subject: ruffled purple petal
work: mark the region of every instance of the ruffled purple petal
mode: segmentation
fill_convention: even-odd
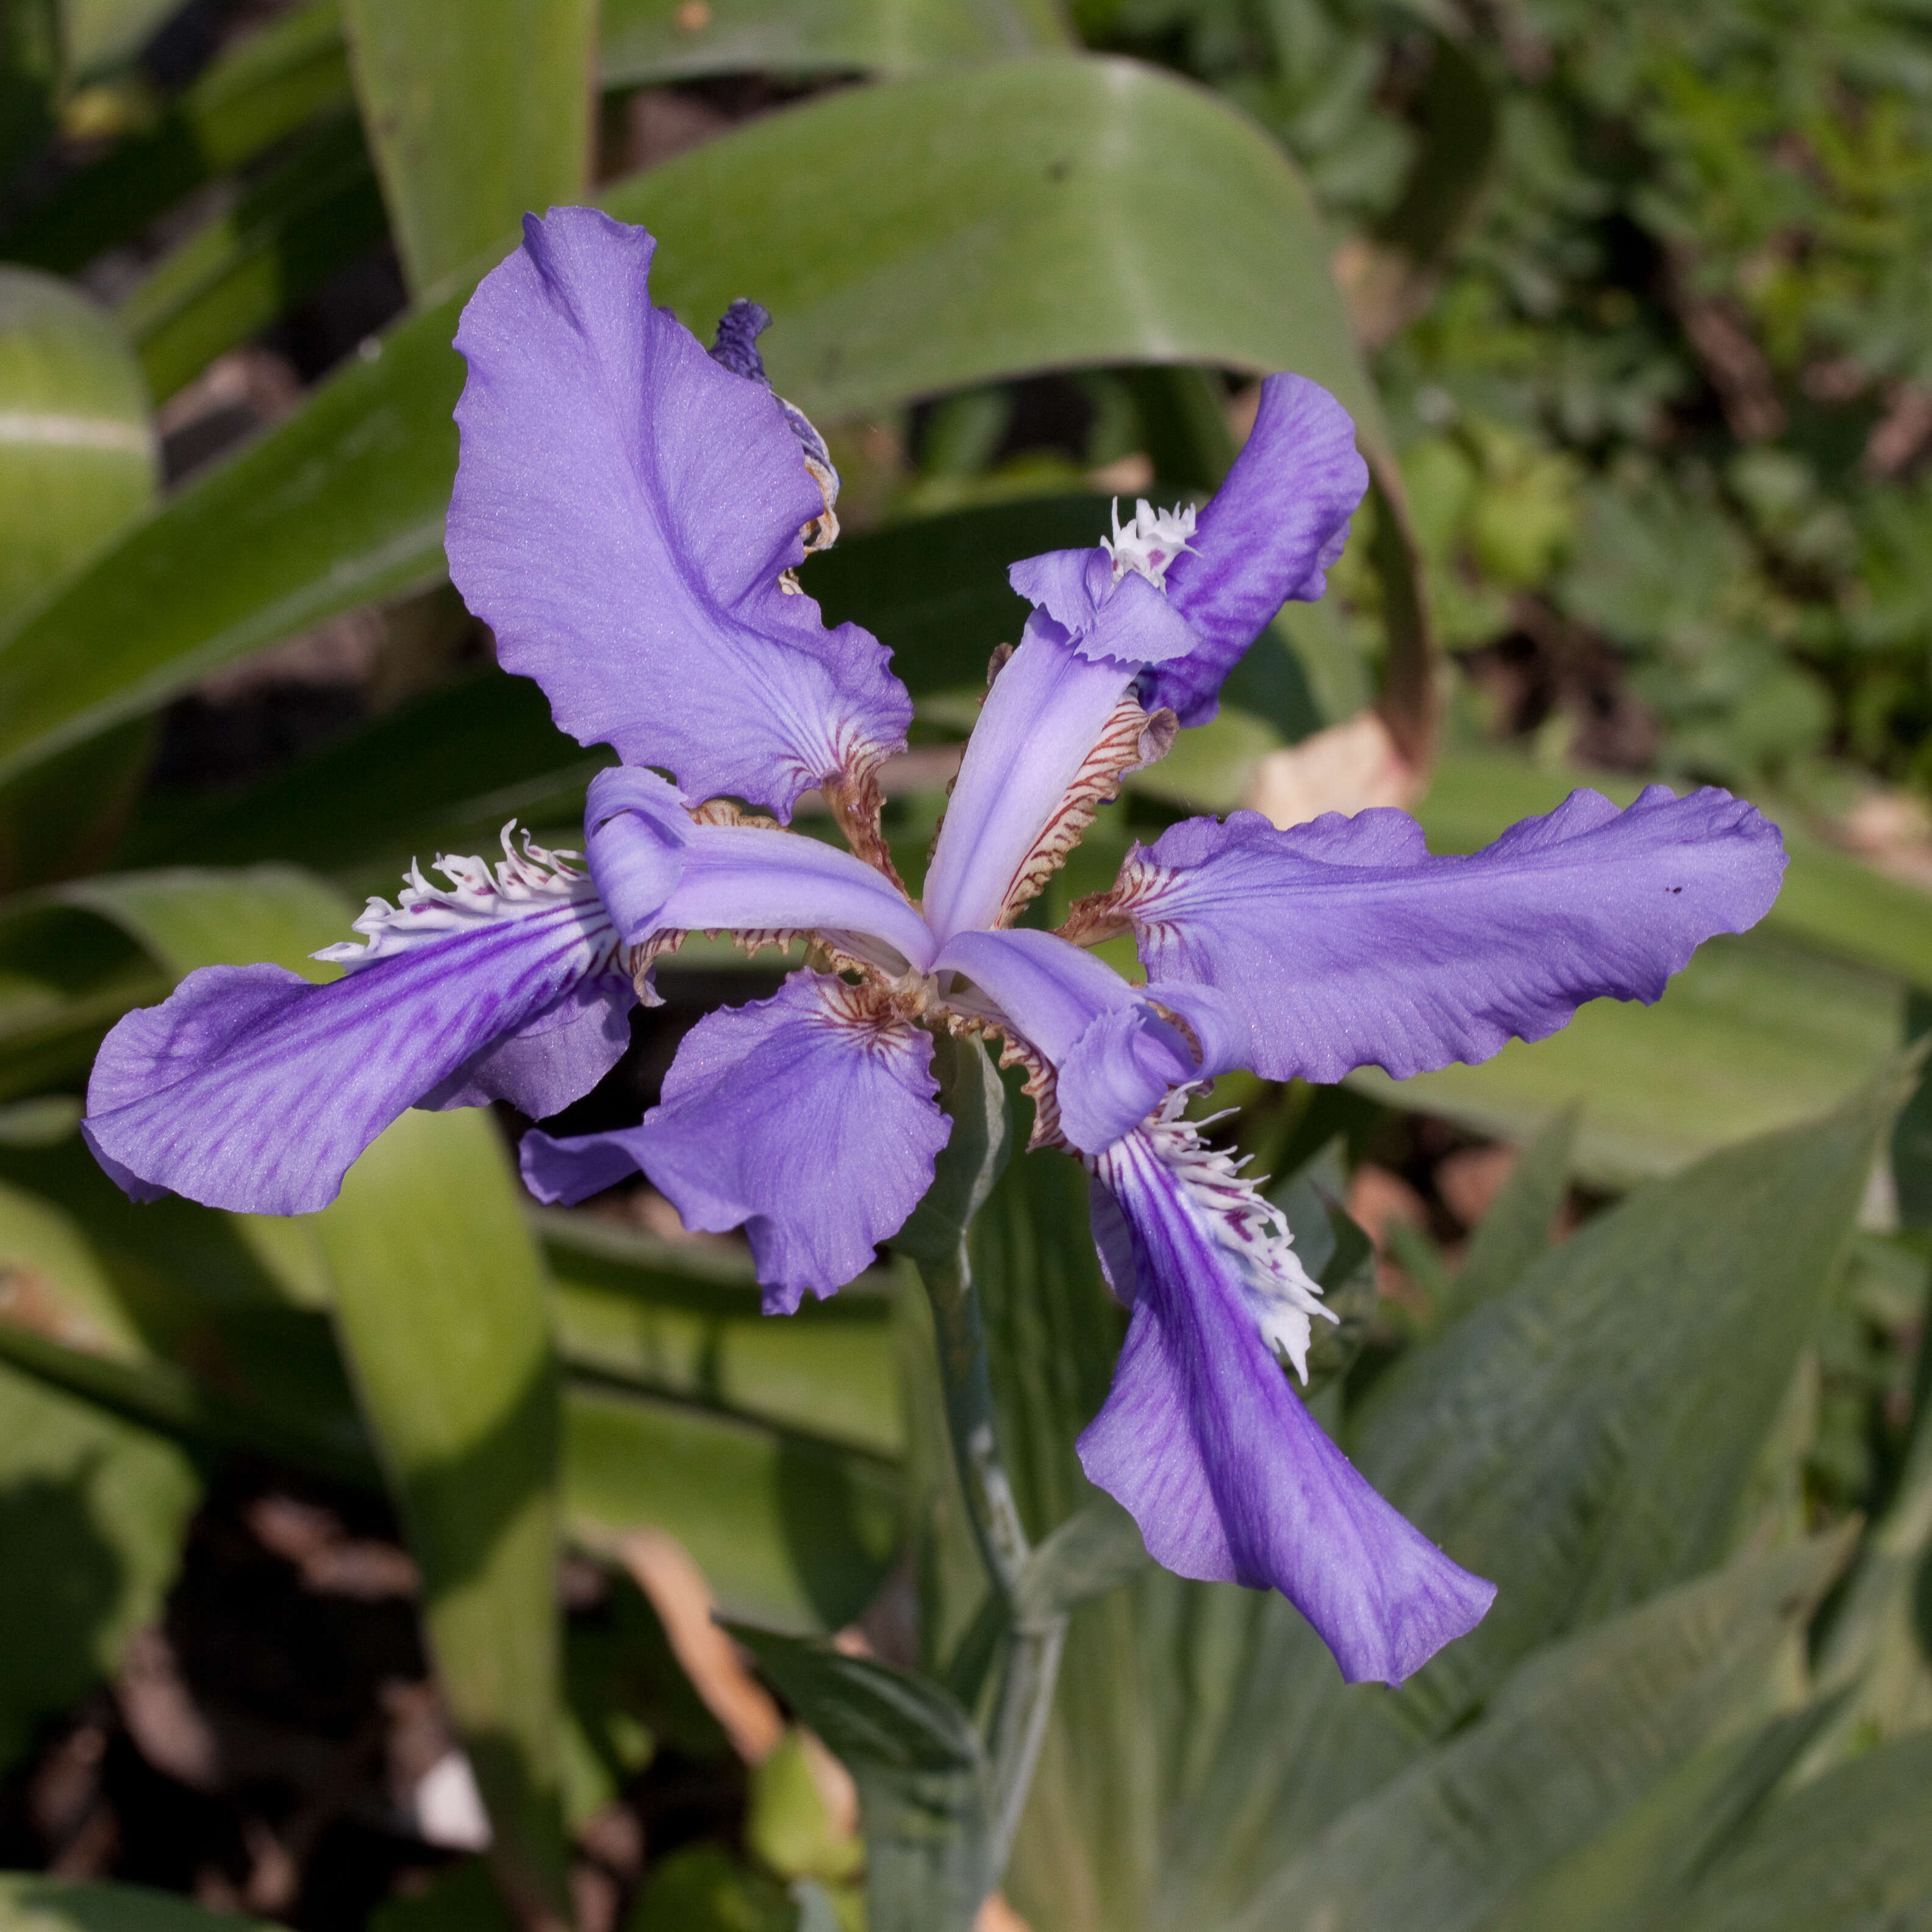
[[[993,682],[968,745],[928,867],[922,900],[926,922],[941,943],[956,934],[995,923],[1018,872],[1048,829],[1133,680],[1132,668],[1106,661],[1089,661],[1069,648],[1064,631],[1037,612],[1028,622],[1020,646]]]
[[[1144,577],[1131,572],[1114,582],[1112,562],[1105,548],[1097,545],[1089,550],[1046,553],[1013,565],[1008,572],[1012,589],[1044,610],[1066,632],[1078,655],[1097,662],[1111,661],[1135,668],[1186,657],[1198,649],[1200,641],[1161,590]]]
[[[578,1078],[590,1085],[610,1063],[603,1054],[631,1000],[628,986],[606,976],[616,936],[586,883],[578,893],[445,932],[426,934],[321,987],[278,966],[210,967],[189,974],[161,1006],[131,1012],[106,1036],[92,1072],[84,1132],[110,1173],[142,1183],[140,1194],[165,1188],[213,1207],[285,1215],[316,1210],[333,1200],[349,1165],[390,1121],[426,1096],[452,1106],[464,1082],[554,1110],[577,1094],[560,1090]],[[555,1071],[534,1076],[520,1051],[492,1068],[486,1049],[546,1017],[568,1034]],[[586,980],[596,988],[568,1008],[560,1003]]]
[[[1538,1040],[1563,1027],[1580,1004],[1599,996],[1654,1001],[1702,940],[1754,926],[1775,899],[1785,862],[1779,831],[1751,807],[1714,788],[1678,798],[1654,785],[1623,812],[1596,792],[1579,790],[1548,817],[1524,820],[1474,856],[1430,856],[1415,821],[1392,809],[1330,815],[1281,832],[1255,813],[1186,821],[1129,856],[1120,890],[1150,974],[1217,988],[1240,1010],[1250,1033],[1246,1063],[1266,1077],[1334,1082],[1355,1067],[1377,1064],[1395,1077],[1494,1054],[1511,1036]]]
[[[1402,1682],[1442,1646],[1478,1622],[1495,1596],[1494,1587],[1457,1566],[1375,1492],[1308,1413],[1257,1331],[1223,1246],[1144,1133],[1120,1142],[1097,1165],[1130,1233],[1124,1244],[1116,1222],[1107,1246],[1117,1293],[1132,1266],[1132,1318],[1107,1402],[1077,1444],[1087,1475],[1130,1510],[1155,1561],[1184,1576],[1279,1588],[1317,1628],[1348,1681]]]
[[[1295,374],[1278,374],[1264,380],[1255,428],[1220,490],[1199,514],[1193,539],[1166,570],[1166,597],[1197,639],[1192,655],[1157,669],[1150,702],[1172,708],[1184,727],[1204,723],[1216,715],[1221,682],[1286,600],[1318,601],[1325,589],[1325,573],[1346,544],[1349,520],[1368,485],[1368,470],[1355,448],[1353,424],[1345,409],[1319,385]]]
[[[716,1232],[745,1226],[771,1312],[793,1312],[806,1289],[827,1295],[871,1264],[875,1245],[896,1232],[932,1182],[934,1159],[950,1130],[935,1101],[930,1036],[883,1009],[868,992],[832,976],[794,973],[772,999],[706,1016],[686,1038],[664,1083],[662,1100],[636,1128],[560,1140],[532,1132],[523,1142],[523,1171],[532,1191],[545,1201],[578,1201],[640,1168],[674,1202],[688,1228]]]
[[[892,881],[845,850],[793,832],[751,826],[694,824],[675,789],[650,772],[619,766],[592,780],[586,819],[588,859],[592,874],[626,940],[638,944],[658,932],[674,930],[762,932],[815,929],[859,941],[883,939],[888,951],[858,944],[856,949],[894,971],[929,965],[936,946],[917,910]]]
[[[788,815],[801,790],[902,745],[911,707],[879,644],[854,624],[827,631],[812,598],[782,591],[778,577],[805,554],[800,530],[825,508],[782,406],[764,385],[716,362],[648,291],[653,238],[589,208],[564,208],[526,222],[524,246],[486,278],[465,310],[456,340],[470,368],[458,411],[462,452],[446,534],[452,574],[472,609],[494,630],[500,663],[543,686],[560,726],[586,744],[608,741],[629,764],[666,766],[690,795],[735,794]]]
[[[1146,1118],[1173,1088],[1211,1076],[1226,1066],[1246,1039],[1240,1010],[1214,989],[1188,985],[1132,987],[1099,958],[1051,933],[1024,928],[958,934],[940,952],[934,970],[963,974],[984,998],[963,1000],[1019,1036],[1054,1067],[1060,1130],[1076,1148],[1096,1154]]]

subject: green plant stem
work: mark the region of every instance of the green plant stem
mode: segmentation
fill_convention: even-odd
[[[1022,1581],[1032,1551],[999,1450],[984,1322],[972,1274],[968,1238],[973,1216],[996,1183],[1009,1151],[1004,1090],[983,1048],[976,1042],[943,1036],[936,1042],[934,1064],[952,1133],[937,1164],[934,1185],[898,1240],[918,1268],[932,1306],[949,1437],[974,1535],[1008,1625],[1006,1654],[994,1703],[988,1746],[992,1780],[992,1874],[1002,1870],[1018,1821],[1053,1700],[1066,1624],[1064,1615],[1023,1615],[1019,1604]]]

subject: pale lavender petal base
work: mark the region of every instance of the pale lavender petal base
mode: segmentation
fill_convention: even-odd
[[[778,577],[804,556],[800,530],[824,507],[783,407],[767,388],[718,362],[649,292],[652,238],[589,208],[564,208],[526,222],[524,246],[486,277],[465,310],[455,342],[470,365],[457,414],[462,446],[446,538],[452,577],[470,608],[493,628],[502,665],[542,685],[560,726],[586,744],[608,740],[628,764],[666,766],[692,796],[735,794],[785,815],[806,786],[903,742],[911,706],[878,643],[854,624],[827,631],[812,598],[782,591]]]
[[[938,940],[996,921],[1014,876],[1055,814],[1133,679],[1130,667],[1088,660],[1068,648],[1065,633],[1037,612],[1028,621],[1020,646],[1000,671],[985,700],[949,801],[924,885],[926,920]]]
[[[1655,785],[1624,812],[1597,793],[1580,790],[1548,817],[1523,821],[1473,856],[1431,856],[1415,821],[1392,809],[1326,817],[1282,832],[1254,813],[1186,821],[1130,855],[1122,877],[1143,960],[1154,976],[1215,987],[1236,1005],[1249,1026],[1247,1064],[1268,1078],[1334,1082],[1355,1067],[1377,1064],[1396,1077],[1494,1054],[1511,1036],[1538,1040],[1562,1028],[1582,1002],[1601,996],[1653,1001],[1704,939],[1752,926],[1775,899],[1785,862],[1778,829],[1745,803],[1710,788],[1679,800]]]
[[[319,987],[275,965],[207,967],[188,976],[162,1005],[128,1014],[104,1042],[90,1080],[85,1134],[108,1171],[216,1208],[286,1215],[316,1210],[334,1198],[346,1169],[370,1142],[405,1109],[469,1069],[489,1046],[547,1012],[608,953],[609,927],[596,902],[563,902],[534,914],[483,925],[416,947]],[[573,1066],[581,1076],[596,1060],[573,1040]],[[556,1103],[557,1081],[531,1096]]]
[[[1317,1628],[1348,1682],[1402,1682],[1444,1645],[1475,1626],[1494,1599],[1495,1587],[1456,1565],[1375,1492],[1309,1414],[1259,1336],[1229,1271],[1231,1264],[1144,1136],[1134,1134],[1109,1153],[1101,1171],[1130,1228],[1134,1313],[1107,1402],[1077,1444],[1085,1473],[1132,1513],[1154,1560],[1183,1576],[1279,1588]],[[1125,1261],[1116,1228],[1110,1272],[1118,1276]]]
[[[870,1265],[876,1244],[896,1232],[928,1188],[950,1128],[937,1106],[930,1036],[905,1022],[868,1013],[858,992],[829,975],[794,974],[772,1000],[710,1014],[687,1035],[664,1084],[662,1102],[635,1128],[561,1140],[532,1132],[523,1142],[523,1171],[532,1191],[544,1201],[578,1201],[640,1169],[674,1202],[688,1228],[712,1232],[746,1228],[770,1312],[792,1312],[806,1290],[828,1295]]]

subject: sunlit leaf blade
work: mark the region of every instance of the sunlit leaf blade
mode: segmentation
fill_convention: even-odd
[[[697,10],[678,0],[603,0],[602,74],[605,87],[656,83],[721,73],[874,72],[889,75],[1067,44],[1066,27],[1048,0],[714,0]]]
[[[327,121],[290,149],[278,164],[159,260],[120,305],[119,320],[136,346],[149,384],[158,400],[172,395],[222,352],[258,333],[380,243],[386,232],[385,215],[359,129],[352,117]]]
[[[542,1264],[508,1161],[488,1117],[474,1112],[428,1114],[410,1111],[384,1133],[352,1168],[340,1200],[314,1219],[344,1352],[424,1580],[424,1622],[444,1690],[474,1764],[496,1834],[491,1856],[506,1886],[532,1900],[561,1895],[562,1857],[556,1755],[560,1669],[556,1604],[559,1394]],[[277,958],[319,971],[304,956],[347,923],[348,908],[321,884],[287,870],[267,876],[164,874],[92,882],[69,890],[131,933],[173,975],[210,963]]]
[[[987,1763],[968,1714],[935,1683],[866,1658],[849,1657],[834,1648],[739,1625],[732,1631],[781,1694],[848,1767],[859,1788],[866,1846],[867,1924],[880,1932],[968,1932],[996,1876],[989,1868]]]
[[[885,1578],[898,1538],[900,1500],[896,1471],[880,1458],[804,1435],[613,1387],[583,1384],[574,1389],[566,1412],[566,1499],[574,1533],[595,1547],[612,1548],[628,1532],[646,1528],[667,1529],[688,1549],[728,1610],[801,1630],[836,1629],[855,1617]]]
[[[1559,1861],[1576,1852],[1707,1743],[1768,1715],[1768,1684],[1781,1645],[1815,1602],[1844,1553],[1842,1536],[1770,1558],[1747,1558],[1718,1576],[1667,1594],[1537,1657],[1503,1688],[1480,1723],[1338,1820],[1313,1849],[1282,1870],[1245,1910],[1222,1922],[1229,1932],[1258,1932],[1294,1912],[1336,1932],[1394,1932],[1424,1922],[1442,1932],[1471,1932]]]
[[[0,1932],[268,1932],[268,1929],[227,1912],[209,1911],[176,1894],[134,1886],[73,1880],[34,1874],[0,1874]]]
[[[578,1214],[544,1213],[536,1223],[554,1282],[552,1304],[566,1366],[652,1393],[671,1396],[891,1456],[900,1452],[902,1432],[887,1303],[862,1281],[782,1321],[764,1316],[748,1255],[634,1236]]]
[[[442,1685],[496,1828],[492,1858],[514,1892],[554,1893],[562,1877],[557,1748],[560,1660],[555,1602],[558,1531],[559,1390],[538,1255],[521,1216],[512,1172],[488,1115],[468,1110],[448,1114],[405,1113],[355,1165],[338,1202],[317,1217],[317,1234],[334,1280],[336,1320],[366,1418],[388,1468],[424,1586],[424,1618]]]
[[[950,76],[836,93],[754,124],[608,191],[605,205],[664,236],[653,292],[706,334],[730,299],[751,290],[778,317],[766,338],[773,377],[799,406],[829,416],[1048,367],[1179,358],[1256,370],[1292,367],[1328,383],[1356,412],[1366,442],[1378,445],[1381,418],[1346,329],[1306,195],[1281,152],[1250,124],[1204,94],[1131,64],[1054,58],[994,62]],[[382,350],[333,379],[298,416],[179,496],[0,650],[0,771],[25,764],[161,702],[208,670],[349,608],[435,580],[456,443],[451,410],[462,370],[450,349],[461,291],[392,331]]]
[[[0,1544],[7,1553],[0,1568],[0,1765],[8,1765],[30,1740],[35,1722],[61,1712],[116,1667],[128,1637],[157,1616],[176,1568],[181,1534],[200,1490],[192,1466],[175,1446],[8,1364],[0,1367]],[[28,1284],[1,1258],[0,1282],[13,1300]]]
[[[1819,1928],[1917,1929],[1932,1922],[1932,1834],[1925,1830],[1925,1793],[1932,1780],[1932,1731],[1923,1731],[1865,1754],[1838,1770],[1802,1786],[1766,1812],[1732,1855],[1717,1862],[1682,1906],[1656,1921],[1657,1932],[1811,1932]]]
[[[104,249],[131,236],[177,200],[219,175],[245,166],[316,116],[351,106],[352,98],[336,0],[307,0],[225,52],[164,111],[157,126],[120,142],[100,160],[68,177],[50,195],[22,214],[0,242],[10,256],[66,273],[80,268]]]
[[[30,270],[0,268],[0,627],[8,625],[149,507],[158,490],[158,450],[140,370],[109,318],[70,286]],[[60,877],[100,861],[124,820],[147,766],[151,731],[138,722],[0,789],[0,890]]]
[[[1434,1725],[1454,1722],[1535,1644],[1582,1627],[1721,1561],[1742,1530],[1742,1502],[1758,1456],[1849,1239],[1876,1147],[1901,1096],[1894,1079],[1826,1120],[1724,1150],[1675,1179],[1642,1187],[1532,1265],[1513,1288],[1406,1355],[1373,1388],[1351,1446],[1363,1473],[1460,1562],[1498,1584],[1498,1600],[1475,1631],[1445,1648],[1404,1688],[1403,1696]]]
[[[0,521],[8,536],[0,551],[0,625],[8,625],[57,580],[148,507],[157,491],[158,453],[142,376],[110,317],[72,286],[32,270],[0,266]]]
[[[593,0],[342,0],[354,80],[404,271],[412,289],[424,290],[512,231],[524,212],[581,199],[590,160],[597,9]]]

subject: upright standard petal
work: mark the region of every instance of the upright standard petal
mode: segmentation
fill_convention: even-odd
[[[1201,512],[1187,547],[1166,566],[1166,597],[1198,640],[1191,654],[1156,667],[1151,702],[1173,710],[1184,727],[1204,723],[1216,715],[1221,682],[1286,600],[1318,601],[1325,587],[1325,572],[1342,550],[1351,518],[1368,484],[1368,469],[1355,448],[1353,423],[1342,405],[1316,382],[1294,374],[1266,378],[1253,430],[1220,490]]]
[[[636,1128],[561,1139],[533,1132],[523,1142],[523,1169],[531,1189],[545,1201],[578,1201],[640,1169],[674,1202],[688,1228],[716,1232],[745,1226],[771,1312],[794,1312],[806,1289],[828,1295],[869,1265],[875,1245],[896,1232],[932,1182],[934,1159],[950,1130],[937,1105],[930,1036],[900,1018],[872,988],[806,971],[793,974],[772,1000],[710,1013],[687,1035],[664,1083],[662,1100]]]
[[[1137,1130],[1095,1162],[1096,1173],[1126,1224],[1125,1244],[1116,1225],[1108,1253],[1116,1286],[1130,1261],[1132,1316],[1108,1401],[1077,1444],[1085,1472],[1133,1514],[1154,1560],[1184,1576],[1277,1588],[1307,1617],[1330,1647],[1347,1680],[1400,1682],[1446,1642],[1473,1628],[1494,1599],[1494,1587],[1460,1568],[1377,1495],[1307,1412],[1259,1331],[1236,1252],[1148,1132]]]
[[[532,1113],[553,1112],[593,1084],[623,1049],[632,989],[613,969],[618,936],[588,880],[534,862],[527,852],[492,875],[479,860],[446,861],[454,889],[432,889],[417,874],[399,910],[376,900],[358,924],[370,943],[328,950],[356,963],[341,979],[320,987],[275,965],[208,967],[188,975],[163,1005],[129,1013],[104,1041],[91,1077],[84,1132],[104,1166],[138,1198],[168,1190],[227,1210],[286,1214],[314,1211],[333,1200],[349,1166],[385,1126],[413,1103],[442,1107],[504,1096]]]
[[[1166,743],[1132,695],[1133,667],[1083,656],[1070,648],[1065,631],[1050,616],[1038,612],[1028,622],[1020,646],[996,675],[970,739],[935,844],[922,901],[927,922],[941,943],[960,932],[1006,925],[1060,863],[1090,820],[1098,802],[1114,795],[1122,773],[1160,754]]]
[[[826,501],[781,403],[761,382],[716,361],[648,292],[653,238],[585,208],[526,219],[524,248],[487,276],[465,310],[455,342],[470,364],[458,414],[462,449],[446,536],[452,576],[470,607],[496,632],[500,663],[543,686],[560,726],[586,744],[608,740],[628,764],[667,766],[693,796],[732,794],[788,815],[800,790],[838,775],[860,773],[903,741],[911,709],[880,644],[854,624],[827,631],[814,601],[780,583],[806,554],[801,531],[825,515]]]
[[[1749,928],[1772,905],[1786,863],[1778,829],[1747,804],[1712,788],[1680,799],[1654,785],[1624,811],[1595,792],[1579,790],[1548,817],[1522,821],[1474,856],[1431,856],[1414,820],[1382,808],[1278,830],[1256,813],[1186,821],[1130,854],[1114,893],[1076,913],[1069,934],[1084,937],[1130,924],[1151,975],[1217,988],[1240,1008],[1250,1031],[1247,1064],[1268,1078],[1333,1082],[1356,1066],[1377,1064],[1395,1077],[1494,1054],[1511,1036],[1534,1041],[1559,1030],[1583,1001],[1604,995],[1652,1002],[1705,938]]]

